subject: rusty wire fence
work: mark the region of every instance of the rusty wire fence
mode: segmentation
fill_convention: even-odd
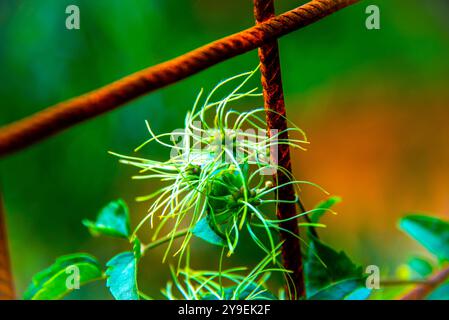
[[[274,0],[254,0],[254,14],[257,25],[205,45],[175,58],[132,74],[93,91],[49,107],[35,114],[0,128],[0,156],[5,156],[23,149],[82,122],[115,109],[141,96],[179,81],[226,60],[258,48],[261,67],[261,77],[268,130],[275,129],[286,132],[282,139],[288,138],[285,116],[286,112],[283,93],[277,39],[287,34],[311,24],[335,12],[362,0],[315,0],[282,14],[276,16],[274,10]],[[298,225],[296,219],[288,219],[298,214],[297,210],[306,211],[300,201],[298,207],[290,201],[285,201],[277,210],[277,218],[288,221],[281,223],[281,228],[289,232],[282,231],[280,236],[283,241],[282,258],[285,268],[294,272],[291,281],[287,284],[293,293],[290,299],[297,299],[305,296],[305,291],[301,248],[298,238]],[[4,212],[0,196],[0,299],[15,299],[13,276],[10,267]],[[278,171],[273,178],[279,184],[284,184],[291,169],[289,145],[280,145],[278,164],[285,169],[285,173]],[[279,200],[292,200],[296,197],[291,183],[282,188],[278,194]]]

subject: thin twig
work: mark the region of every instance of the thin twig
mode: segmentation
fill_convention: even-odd
[[[255,26],[211,43],[178,57],[135,73],[91,92],[50,107],[33,115],[6,126],[0,129],[0,156],[22,149],[81,122],[112,110],[143,95],[188,77],[218,63],[247,52],[288,33],[311,24],[330,14],[361,0],[314,0],[306,4]]]
[[[400,300],[423,300],[434,290],[449,278],[449,266],[436,273],[423,284],[421,284],[415,287],[410,291],[398,299]]]
[[[296,205],[293,201],[296,197],[294,188],[292,184],[287,184],[290,180],[288,174],[291,174],[291,167],[290,150],[288,144],[279,144],[272,147],[278,149],[274,152],[270,152],[273,161],[285,170],[277,170],[274,176],[275,185],[286,185],[278,189],[275,196],[280,200],[286,200],[277,205],[277,216],[280,220],[290,219],[280,224],[280,235],[283,242],[282,247],[282,258],[284,267],[288,270],[292,271],[291,281],[287,281],[287,290],[290,299],[297,299],[305,296],[305,288],[302,257],[300,243],[298,239],[299,235],[298,220],[289,218],[297,216]],[[268,130],[269,135],[274,129],[281,133],[278,139],[287,140],[288,136],[285,105],[281,75],[281,70],[279,58],[279,52],[277,40],[274,40],[265,44],[259,48],[259,56],[261,64],[261,69],[264,100]],[[262,23],[275,16],[274,5],[274,0],[254,0],[254,12],[257,23]],[[275,154],[278,158],[273,158]]]
[[[15,299],[15,292],[13,283],[13,279],[11,270],[6,229],[6,222],[4,214],[4,210],[2,201],[1,192],[0,193],[0,300],[11,300]]]

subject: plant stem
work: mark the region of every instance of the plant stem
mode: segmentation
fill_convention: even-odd
[[[273,40],[263,44],[259,49],[259,56],[261,64],[262,80],[264,100],[268,130],[268,134],[280,132],[279,139],[286,140],[288,136],[285,105],[282,84],[278,45],[277,40]],[[292,219],[279,224],[281,228],[280,237],[283,242],[282,249],[282,256],[284,267],[288,270],[292,270],[292,277],[291,282],[287,280],[287,292],[292,300],[305,297],[305,289],[302,258],[300,243],[298,239],[299,231],[297,219]],[[288,144],[279,144],[272,147],[270,154],[272,162],[283,168],[286,172],[291,173],[291,167],[290,150]],[[254,12],[257,23],[259,24],[264,22],[275,16],[273,0],[254,0]],[[277,207],[277,215],[278,219],[283,220],[296,216],[296,207],[295,203],[279,203]],[[288,184],[278,190],[276,196],[280,200],[284,200],[291,201],[295,199],[295,191],[293,185]],[[287,183],[290,179],[288,175],[281,170],[276,170],[274,177],[275,184],[280,185]],[[290,232],[282,231],[282,229],[288,230]]]
[[[11,300],[15,299],[15,293],[12,274],[10,266],[10,260],[9,256],[7,236],[6,231],[6,222],[2,200],[1,191],[0,193],[0,300]]]
[[[317,239],[319,239],[319,236],[317,231],[315,227],[313,226],[309,226],[308,228],[310,232],[310,234],[316,238]],[[308,212],[298,195],[298,205],[302,213]],[[306,215],[304,217],[307,223],[312,223],[312,222],[308,214],[304,214]]]
[[[189,228],[178,231],[174,235],[170,235],[170,234],[157,240],[145,245],[142,245],[142,249],[141,250],[143,256],[147,251],[159,246],[172,240],[186,235],[189,231]]]
[[[449,278],[449,266],[436,273],[428,279],[426,283],[417,286],[403,296],[398,299],[400,300],[422,300],[426,298],[430,293],[445,281]]]

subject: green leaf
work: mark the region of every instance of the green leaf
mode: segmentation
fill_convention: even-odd
[[[327,212],[336,204],[342,201],[341,197],[336,196],[332,196],[327,199],[317,204],[313,211],[310,215],[310,219],[312,223],[318,223],[322,216]]]
[[[365,300],[369,298],[372,292],[372,289],[364,287],[359,287],[361,288],[357,289],[345,297],[345,300]]]
[[[427,260],[423,258],[418,257],[414,257],[409,260],[408,264],[410,268],[420,276],[424,278],[432,274],[433,272],[433,267],[431,263]]]
[[[54,264],[34,276],[31,283],[24,294],[24,299],[29,300],[53,300],[60,299],[72,291],[77,287],[75,281],[82,285],[92,281],[102,279],[102,269],[97,259],[90,255],[82,253],[61,256],[56,260]]]
[[[105,235],[124,238],[129,238],[130,234],[129,213],[127,206],[123,200],[119,199],[111,202],[105,207],[101,210],[95,222],[85,219],[83,223],[90,231],[94,235]]]
[[[354,279],[347,279],[330,285],[322,289],[309,298],[309,300],[363,300],[367,299],[371,291],[365,287],[365,283],[363,279],[358,278]]]
[[[362,268],[355,265],[343,251],[338,252],[323,243],[316,238],[312,238],[308,251],[305,266],[306,287],[309,295],[313,295],[314,294],[323,288],[345,279],[354,278],[363,278],[363,272]]]
[[[226,245],[226,241],[217,233],[211,227],[207,218],[202,218],[201,220],[197,222],[192,232],[194,235],[212,244],[220,246],[224,246]]]
[[[449,283],[446,283],[440,286],[430,294],[427,298],[427,300],[449,300]]]
[[[449,260],[449,223],[434,217],[415,215],[411,215],[401,219],[399,224],[400,228],[416,240],[439,259],[442,260]]]
[[[137,283],[137,267],[138,257],[136,257],[135,252],[123,252],[112,258],[107,264],[107,271],[106,269],[107,281],[106,285],[116,300],[138,300],[139,298]]]

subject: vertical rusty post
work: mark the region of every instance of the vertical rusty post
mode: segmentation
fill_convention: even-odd
[[[267,43],[259,48],[259,56],[261,64],[261,69],[264,100],[264,107],[266,111],[266,115],[268,131],[273,130],[284,131],[287,127],[286,114],[282,84],[278,45],[277,40]],[[291,281],[287,281],[287,292],[291,292],[289,299],[297,299],[305,296],[305,290],[302,257],[300,243],[298,239],[291,234],[298,236],[299,232],[297,218],[279,224],[284,229],[288,230],[293,234],[283,231],[280,232],[281,240],[283,240],[282,252],[282,256],[284,267],[293,272]],[[257,24],[275,16],[273,0],[254,0],[254,12]],[[284,144],[278,144],[278,157],[277,162],[279,166],[284,168],[287,172],[291,173],[291,163],[289,146]],[[278,219],[285,219],[290,218],[296,215],[296,205],[293,203],[280,203],[277,208],[277,215]],[[291,201],[295,199],[295,191],[293,185],[287,185],[279,189],[277,195],[280,200],[289,200]],[[278,169],[274,177],[275,184],[280,185],[290,181],[289,177]],[[279,139],[288,139],[288,132],[285,132],[279,136]]]
[[[2,199],[1,190],[0,192],[0,300],[11,300],[15,299],[15,292],[13,283],[13,279],[11,270],[6,229],[6,222]]]

